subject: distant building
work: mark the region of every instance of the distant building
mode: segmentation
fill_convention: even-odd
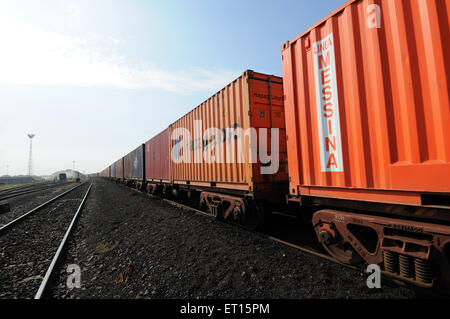
[[[64,170],[56,172],[48,176],[42,177],[46,180],[52,181],[56,181],[61,180],[60,175],[65,173],[67,181],[68,180],[77,180],[75,179],[79,178],[83,179],[86,178],[86,175],[80,173],[80,172],[69,169],[65,170]]]

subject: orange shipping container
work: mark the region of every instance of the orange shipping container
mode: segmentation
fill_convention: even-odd
[[[241,193],[262,196],[268,194],[277,189],[287,190],[287,160],[285,136],[284,109],[282,82],[280,77],[266,75],[247,70],[237,79],[174,123],[170,126],[171,138],[171,170],[173,182],[177,184],[185,184],[194,186],[236,191]],[[267,141],[271,138],[270,127],[279,129],[279,168],[275,174],[261,174],[261,167],[272,163],[262,164],[258,157],[258,161],[251,163],[249,159],[249,139],[243,135],[228,134],[228,129],[235,129],[240,128],[244,131],[250,128],[254,128],[258,134],[262,128],[268,128]],[[204,154],[215,145],[215,150],[210,153],[214,156],[219,156],[217,150],[222,146],[223,162],[215,161],[209,164],[205,159]],[[245,161],[239,162],[237,144],[245,139]],[[213,137],[205,135],[209,128],[217,128],[221,132],[215,141],[211,142]],[[176,133],[176,129],[186,129],[189,133],[189,140],[180,141],[182,136]],[[177,163],[175,159],[188,153],[191,157],[191,162],[185,162]],[[227,152],[227,146],[234,140],[239,141]],[[201,126],[196,127],[196,121],[201,121]],[[195,161],[195,156],[201,163]],[[270,142],[268,148],[270,153]]]
[[[444,0],[368,0],[360,1],[352,0],[282,47],[282,59],[286,114],[290,184],[290,193],[293,198],[304,195],[415,205],[434,204],[433,200],[449,205],[450,185],[450,116],[449,91],[450,55],[449,29],[450,3]]]

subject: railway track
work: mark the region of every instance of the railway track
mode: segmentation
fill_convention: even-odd
[[[11,227],[24,218],[34,213],[48,205],[55,201],[59,198],[71,192],[79,187],[83,185],[84,184],[80,184],[66,191],[38,206],[32,209],[26,213],[14,219],[8,223],[0,227],[0,236],[2,232],[3,231]]]
[[[18,189],[15,188],[10,190],[7,190],[0,192],[0,201],[24,195],[42,191],[51,189],[57,187],[59,187],[66,184],[58,184],[50,183],[52,184],[38,185],[31,185],[27,187]]]
[[[14,191],[21,190],[28,188],[37,186],[41,186],[51,184],[48,182],[41,182],[37,183],[31,183],[18,186],[6,188],[0,190],[0,194],[2,194]]]
[[[88,195],[92,185],[86,182],[74,187],[26,213],[0,228],[0,255],[2,259],[2,272],[0,272],[0,298],[31,298],[40,299],[43,295],[53,272],[55,266],[63,250],[66,241]]]
[[[9,194],[16,192],[24,191],[35,188],[44,187],[52,185],[55,185],[55,183],[51,182],[41,182],[39,183],[35,183],[18,186],[10,188],[5,188],[7,189],[0,190],[0,196],[6,195]]]

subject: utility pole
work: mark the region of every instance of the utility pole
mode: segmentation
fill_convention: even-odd
[[[73,170],[75,170],[75,160],[73,160]]]
[[[30,176],[32,176],[33,172],[32,161],[32,140],[35,136],[35,134],[28,134],[29,139],[30,139],[29,156],[28,174]]]

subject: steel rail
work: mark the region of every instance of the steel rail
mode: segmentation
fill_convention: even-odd
[[[80,184],[55,197],[44,203],[35,208],[21,216],[6,224],[1,227],[0,228],[0,233],[6,229],[7,228],[16,223],[20,220],[44,207],[70,192],[85,184],[87,182],[84,182]]]
[[[26,184],[19,186],[12,187],[0,189],[0,194],[5,194],[10,193],[16,191],[24,190],[29,189],[35,187],[43,186],[47,186],[53,184],[53,185],[56,183],[52,182],[40,182],[38,183],[34,183]]]
[[[57,261],[63,249],[69,235],[85,201],[90,191],[93,182],[92,181],[86,193],[75,214],[56,252],[40,286],[34,298],[35,299],[40,299],[44,292],[48,282],[52,274]]]
[[[39,183],[13,188],[0,190],[0,196],[6,196],[11,194],[38,189],[40,188],[53,187],[70,184],[67,182],[63,182],[57,183],[51,182],[47,182],[45,183]]]

